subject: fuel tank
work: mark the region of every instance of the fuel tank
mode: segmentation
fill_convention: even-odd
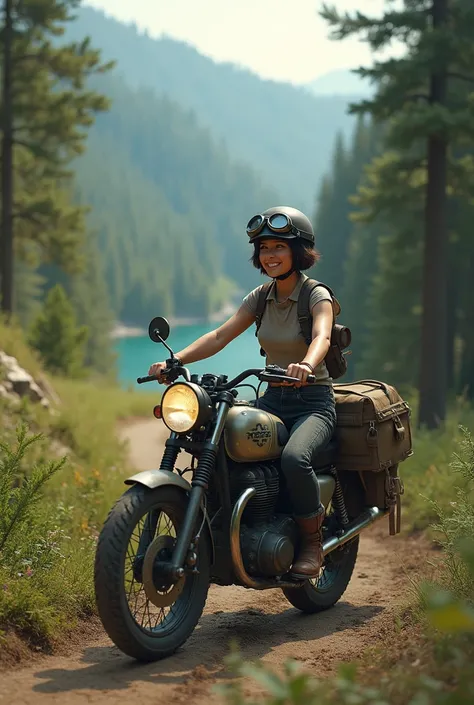
[[[241,405],[235,405],[228,414],[224,432],[224,439],[226,451],[229,457],[236,462],[251,462],[275,459],[279,457],[289,437],[288,431],[283,423],[277,416],[251,406]]]

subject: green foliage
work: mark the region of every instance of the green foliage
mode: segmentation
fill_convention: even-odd
[[[25,529],[27,522],[31,519],[33,511],[40,498],[40,492],[51,477],[60,470],[65,461],[51,462],[46,465],[35,466],[27,477],[22,478],[21,466],[30,445],[35,443],[41,438],[40,434],[27,438],[27,431],[25,426],[18,430],[17,448],[11,449],[5,444],[0,441],[0,450],[3,456],[0,465],[0,553],[3,562],[15,556],[16,540]]]
[[[417,345],[415,328],[411,325],[406,337],[412,337],[407,349],[420,347],[423,358],[420,368],[420,423],[434,427],[444,420],[448,385],[454,385],[454,351],[457,328],[456,271],[452,254],[448,249],[448,183],[451,195],[467,201],[472,191],[472,149],[474,142],[474,75],[472,69],[474,58],[474,10],[472,4],[462,0],[426,2],[406,0],[396,7],[389,4],[380,18],[370,17],[360,12],[340,14],[336,8],[324,5],[321,14],[333,29],[332,38],[341,39],[355,35],[366,41],[374,52],[385,49],[395,39],[401,39],[407,47],[404,56],[374,61],[372,68],[361,68],[357,73],[375,83],[376,90],[373,97],[350,106],[354,113],[369,113],[377,122],[386,123],[385,147],[395,151],[378,163],[370,194],[372,217],[383,215],[382,227],[388,222],[397,239],[410,228],[419,242],[423,286],[412,293],[421,301],[421,345]],[[388,277],[394,281],[399,272],[398,262],[396,267],[386,267],[373,287],[373,298],[379,299],[381,281]],[[394,283],[381,292],[384,305],[393,293]],[[398,322],[392,332],[392,342],[397,348],[400,343]],[[400,301],[400,320],[407,301]],[[467,359],[472,360],[471,340]],[[374,329],[377,337],[381,325],[377,324]],[[413,212],[416,219],[407,225]],[[432,379],[438,380],[433,388]]]
[[[0,540],[3,547],[0,551],[0,633],[13,629],[23,634],[27,640],[42,646],[50,646],[60,633],[75,628],[78,618],[88,617],[95,612],[92,575],[96,536],[113,502],[123,489],[123,478],[133,470],[126,467],[124,448],[116,434],[116,424],[119,419],[151,414],[157,394],[127,392],[105,382],[78,381],[61,377],[53,379],[54,388],[60,400],[52,414],[28,401],[12,407],[0,399]],[[0,337],[4,351],[16,356],[21,364],[37,378],[44,376],[34,351],[27,347],[21,329],[12,323],[9,327],[0,325]],[[26,424],[33,432],[25,433]],[[66,455],[67,463],[60,459]]]
[[[106,76],[100,84],[114,100],[111,112],[99,118],[90,135],[87,153],[76,162],[78,198],[92,207],[89,223],[96,236],[95,246],[100,252],[111,307],[116,317],[126,322],[143,326],[157,313],[170,316],[206,318],[228,301],[237,285],[247,291],[259,283],[259,274],[249,265],[236,268],[235,262],[246,263],[251,254],[244,228],[251,214],[281,199],[274,191],[264,188],[250,168],[232,162],[223,148],[216,145],[209,133],[198,125],[195,116],[184,111],[166,98],[160,98],[145,90],[132,91],[117,76]]]
[[[57,374],[61,374],[73,377],[83,375],[85,345],[89,330],[84,326],[78,327],[76,321],[73,308],[62,286],[57,284],[48,292],[43,309],[33,323],[30,334],[30,342],[33,348],[39,352],[47,370]]]
[[[314,219],[317,247],[322,251],[322,259],[315,272],[318,277],[330,284],[340,298],[343,294],[346,275],[345,266],[348,256],[350,237],[353,227],[349,216],[354,208],[349,199],[355,194],[363,176],[363,170],[380,148],[381,130],[359,117],[349,145],[345,145],[341,135],[336,139],[330,173],[322,182]]]
[[[26,425],[20,425],[17,432],[16,447],[0,440],[0,580],[2,587],[0,594],[0,626],[14,626],[36,640],[51,637],[57,627],[64,626],[64,620],[59,619],[58,608],[54,595],[59,596],[66,586],[70,571],[64,571],[66,558],[63,554],[67,537],[62,530],[54,526],[54,519],[50,515],[49,522],[44,520],[44,508],[40,506],[40,500],[44,498],[45,485],[63,468],[66,459],[35,463],[30,469],[26,467],[33,446],[42,440],[42,434],[28,435]],[[57,579],[63,575],[60,586],[51,582]],[[47,592],[41,589],[46,582],[50,586]],[[58,563],[62,563],[61,570],[57,570]],[[64,594],[61,601],[66,602]]]
[[[89,237],[83,248],[85,265],[83,271],[69,282],[69,287],[71,300],[78,324],[87,328],[88,333],[85,343],[84,365],[95,372],[114,378],[116,358],[112,350],[113,342],[111,338],[111,331],[115,320],[105,279],[103,263],[97,244]]]
[[[29,261],[52,260],[71,270],[78,265],[77,249],[84,232],[84,209],[72,203],[71,192],[72,173],[68,167],[72,157],[83,152],[87,129],[93,124],[95,114],[108,108],[108,102],[103,95],[90,89],[87,83],[90,76],[105,73],[111,66],[100,62],[100,53],[92,48],[89,41],[73,42],[56,46],[52,40],[64,33],[64,24],[71,20],[70,12],[79,6],[81,0],[30,0],[12,5],[13,38],[11,79],[15,122],[14,145],[14,199],[15,247],[18,257]]]
[[[474,570],[472,545],[463,543],[467,537],[474,539],[474,442],[470,433],[466,428],[462,428],[462,436],[459,443],[459,452],[455,454],[455,459],[451,464],[451,470],[461,475],[462,481],[461,486],[455,487],[452,500],[448,506],[444,506],[436,499],[431,500],[439,519],[434,528],[438,533],[437,538],[445,553],[445,581],[448,587],[455,591],[456,595],[473,600],[474,596]]]

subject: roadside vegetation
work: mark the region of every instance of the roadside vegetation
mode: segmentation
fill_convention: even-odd
[[[76,627],[77,621],[94,613],[92,569],[96,537],[112,503],[123,491],[123,481],[128,472],[125,449],[116,434],[117,423],[124,419],[150,414],[156,394],[121,390],[112,380],[98,376],[73,379],[46,374],[40,355],[29,346],[19,328],[0,325],[1,348],[36,378],[42,376],[55,392],[57,399],[48,410],[24,398],[16,403],[0,398],[0,638],[2,647],[8,647],[8,636],[13,630],[34,646],[49,649],[61,634]]]

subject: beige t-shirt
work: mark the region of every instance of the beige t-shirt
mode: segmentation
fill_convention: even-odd
[[[277,365],[286,369],[290,363],[300,362],[307,353],[308,347],[302,335],[297,315],[297,301],[303,283],[308,277],[301,273],[298,283],[286,301],[280,303],[276,302],[275,288],[271,289],[268,296],[258,335],[259,342],[266,354],[266,363]],[[310,298],[310,311],[319,302],[325,300],[332,301],[329,292],[323,286],[317,286],[312,290]],[[263,284],[253,290],[243,299],[243,303],[252,315],[256,316],[258,297]],[[332,384],[324,361],[315,368],[316,383],[323,384]]]

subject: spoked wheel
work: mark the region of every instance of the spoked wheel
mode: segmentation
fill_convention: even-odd
[[[170,655],[185,642],[194,629],[203,611],[209,586],[210,562],[210,548],[208,535],[203,531],[199,544],[196,567],[197,571],[186,575],[176,582],[171,581],[163,568],[171,556],[187,507],[187,496],[176,487],[166,486],[153,490],[136,485],[126,492],[118,501],[110,513],[100,535],[95,559],[95,590],[99,615],[106,631],[116,646],[129,656],[141,661],[154,661]]]
[[[295,607],[306,613],[316,613],[327,609],[334,605],[343,595],[350,581],[356,562],[360,537],[356,536],[352,541],[327,555],[318,578],[305,581],[300,588],[284,588],[283,593],[290,603]]]

